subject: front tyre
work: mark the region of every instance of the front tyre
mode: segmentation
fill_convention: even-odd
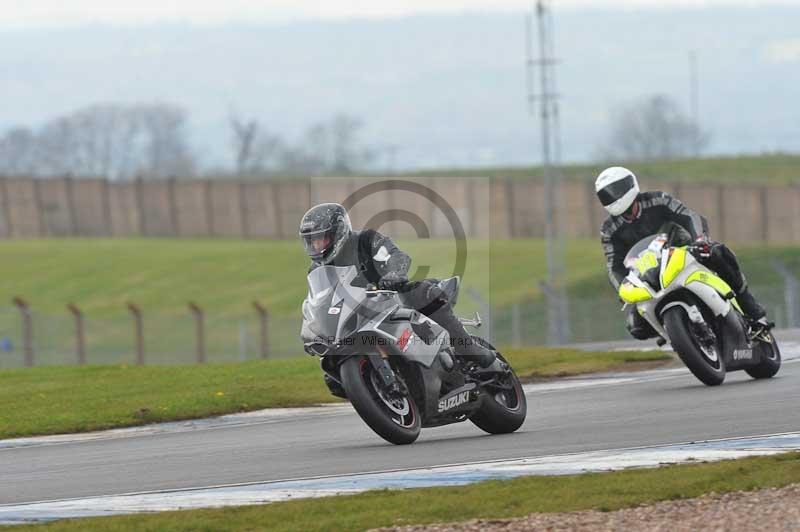
[[[491,382],[482,386],[482,391],[484,395],[481,407],[469,419],[479,428],[490,434],[502,434],[511,433],[520,428],[526,419],[527,409],[527,402],[520,381],[509,364],[509,373],[496,379],[496,382]],[[495,350],[493,346],[479,337],[472,337],[486,348],[494,350],[499,360],[506,364],[508,363],[501,354]]]
[[[378,374],[366,356],[354,356],[346,360],[342,365],[340,371],[342,383],[349,400],[363,421],[377,434],[390,443],[400,445],[413,443],[420,435],[421,421],[418,409],[411,396],[391,397],[382,386]]]
[[[700,381],[709,386],[721,385],[724,380],[726,373],[725,365],[718,346],[716,342],[711,345],[703,345],[692,330],[692,324],[684,307],[677,306],[667,310],[663,315],[664,325],[673,347],[685,365]]]

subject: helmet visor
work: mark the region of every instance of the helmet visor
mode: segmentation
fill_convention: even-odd
[[[620,199],[634,187],[634,179],[632,175],[628,175],[628,176],[618,181],[613,182],[597,192],[597,196],[604,207],[607,207]]]
[[[323,259],[333,246],[334,240],[334,230],[330,229],[327,229],[301,235],[306,253],[314,260]]]

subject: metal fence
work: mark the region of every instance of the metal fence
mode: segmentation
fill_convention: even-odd
[[[80,315],[81,327],[77,315],[67,311],[57,314],[42,313],[24,306],[0,308],[0,368],[46,365],[100,364],[107,365],[160,364],[188,364],[210,362],[231,362],[297,356],[304,356],[299,337],[300,315],[276,316],[254,310],[248,313],[220,315],[201,309],[201,315],[188,311],[184,314],[149,312],[142,312],[139,335],[136,316],[131,312],[99,317]],[[508,306],[492,307],[487,297],[466,288],[457,307],[458,313],[466,316],[476,310],[480,312],[485,326],[478,332],[499,347],[518,347],[547,344],[547,300],[538,299]],[[571,298],[568,303],[570,342],[593,342],[629,339],[620,305],[609,289],[608,294],[588,299]],[[756,286],[752,290],[769,309],[771,317],[779,327],[800,327],[800,286],[791,280],[782,285]]]
[[[276,181],[220,180],[112,181],[96,179],[0,177],[0,238],[71,237],[227,237],[279,239],[296,238],[296,222],[311,205],[324,201],[343,201],[355,190],[381,178],[313,178]],[[800,243],[800,187],[793,185],[695,184],[659,181],[642,186],[666,191],[686,200],[691,208],[706,215],[716,240],[725,241],[734,236],[739,243]],[[542,182],[534,179],[491,178],[416,178],[412,178],[433,192],[443,193],[462,221],[468,238],[524,238],[544,236],[546,209]],[[567,238],[595,238],[606,213],[596,199],[592,178],[586,175],[586,180],[571,180],[560,183],[565,210],[587,215],[565,217],[561,231]],[[397,204],[419,216],[435,237],[443,226],[436,222],[435,210],[425,201],[405,201],[395,192],[371,199],[377,209],[392,210]],[[414,234],[412,228],[400,223],[392,234]],[[361,227],[369,218],[355,213],[353,223]]]
[[[230,362],[291,356],[303,353],[298,338],[299,320],[295,317],[271,316],[254,311],[249,313],[219,315],[201,310],[200,314],[188,311],[184,314],[149,312],[141,312],[138,317],[132,312],[97,317],[70,313],[41,313],[30,307],[19,306],[0,308],[0,368],[7,368],[42,365],[100,364],[105,365],[162,364],[187,364],[211,362]]]
[[[621,312],[622,306],[609,290],[608,296],[585,299],[571,298],[568,303],[569,314],[570,343],[609,341],[631,339],[625,328],[625,315]],[[542,299],[518,304],[506,307],[493,309],[490,335],[495,345],[508,346],[546,345],[547,341],[547,317],[546,300]],[[775,322],[778,328],[800,327],[800,309],[797,304],[800,299],[800,290],[797,285],[753,286],[752,291],[768,309],[770,319]]]

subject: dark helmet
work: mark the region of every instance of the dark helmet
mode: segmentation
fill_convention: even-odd
[[[346,210],[342,205],[335,203],[324,203],[313,207],[305,213],[301,221],[299,234],[308,255],[313,261],[326,264],[332,261],[339,253],[350,235],[352,228],[350,220]]]

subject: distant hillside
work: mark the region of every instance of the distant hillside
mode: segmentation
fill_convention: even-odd
[[[38,125],[50,118],[95,102],[169,102],[185,106],[190,113],[193,144],[208,166],[231,163],[229,111],[260,119],[268,128],[293,140],[308,126],[341,110],[364,120],[363,141],[378,150],[377,168],[385,169],[526,165],[539,161],[537,121],[526,110],[523,15],[486,13],[389,19],[216,26],[167,25],[121,28],[96,25],[70,29],[11,30],[2,32],[4,46],[0,47],[0,130],[16,124]],[[700,123],[713,133],[709,153],[723,154],[800,151],[800,108],[797,104],[797,88],[800,84],[800,7],[668,8],[629,10],[555,10],[564,161],[592,161],[608,132],[615,108],[642,96],[663,92],[687,107],[689,94],[688,52],[698,51]]]
[[[611,165],[622,165],[629,168],[642,178],[648,180],[666,180],[676,182],[689,182],[777,184],[800,183],[800,155],[767,155],[761,156],[726,157],[648,162],[614,162],[579,165],[567,165],[561,169],[562,175],[569,179],[593,180],[602,169]],[[527,178],[539,179],[543,177],[542,167],[488,167],[475,169],[425,170],[407,174],[413,176],[469,176]]]

